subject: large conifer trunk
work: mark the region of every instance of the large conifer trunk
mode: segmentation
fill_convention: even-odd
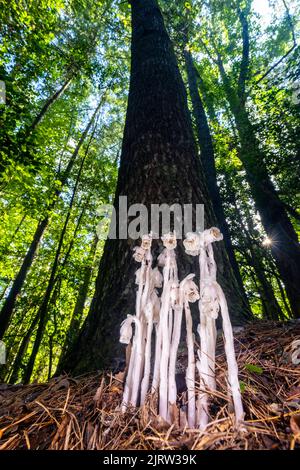
[[[196,70],[191,53],[188,49],[185,49],[184,54],[188,80],[189,88],[196,125],[196,131],[201,152],[201,160],[213,208],[219,227],[223,234],[224,242],[229,260],[240,289],[244,294],[246,303],[247,301],[242,279],[232,243],[229,227],[226,220],[221,197],[217,181],[217,177],[215,163],[215,159],[212,136],[210,130],[206,114],[198,88]]]
[[[118,196],[123,195],[128,196],[128,206],[135,203],[142,203],[146,205],[167,203],[194,204],[201,203],[205,204],[205,222],[207,228],[216,224],[209,199],[195,145],[184,86],[170,41],[156,0],[132,0],[132,22],[131,77],[127,112],[115,205],[118,211]],[[138,267],[132,258],[132,250],[137,241],[129,240],[110,240],[106,242],[96,284],[96,290],[89,314],[77,343],[66,356],[62,363],[62,368],[76,373],[80,373],[105,367],[119,367],[125,353],[118,342],[120,324],[127,314],[134,313],[135,303],[135,295],[134,272]],[[216,252],[221,284],[226,293],[233,322],[242,323],[247,315],[245,307],[222,243]],[[198,271],[192,263],[194,258],[186,257],[179,244],[177,250],[181,277],[189,272]]]

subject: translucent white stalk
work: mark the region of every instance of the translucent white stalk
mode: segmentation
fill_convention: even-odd
[[[190,309],[188,301],[185,301],[184,310],[185,308],[186,328],[186,337],[188,352],[188,366],[186,370],[186,381],[188,396],[188,423],[190,428],[194,428],[196,420],[196,413],[195,390],[195,364],[194,345],[194,341],[192,327],[192,318]]]
[[[221,310],[225,342],[225,350],[228,367],[228,378],[235,409],[236,423],[238,426],[242,423],[244,415],[238,378],[238,370],[235,355],[232,329],[226,299],[223,291],[216,280],[217,267],[214,259],[212,243],[222,239],[222,235],[218,229],[213,228],[200,234],[199,239],[199,244],[200,254],[199,258],[200,270],[200,299],[199,303],[200,317],[199,336],[200,334],[201,349],[197,366],[200,376],[201,393],[199,393],[198,406],[198,421],[200,429],[205,429],[208,422],[208,390],[215,390],[215,364],[216,330],[215,321],[218,315],[219,310]],[[189,242],[190,246],[194,240],[191,235]]]
[[[207,340],[206,323],[206,319],[204,315],[202,315],[200,310],[200,324],[198,328],[200,339],[200,343],[201,347],[199,356],[199,361],[197,362],[197,366],[200,378],[200,389],[198,403],[198,411],[199,421],[198,423],[201,430],[205,429],[208,423],[208,396],[207,391],[208,385],[207,378],[209,373],[208,358],[208,347]]]
[[[151,270],[152,270],[151,266],[152,262],[152,257],[150,251],[151,250],[147,250],[145,256],[146,260],[145,277],[145,283],[144,288],[142,292],[140,304],[141,305],[140,310],[141,314],[144,310],[149,296],[150,282]]]
[[[140,320],[137,318],[135,318],[136,329],[133,341],[134,355],[132,358],[133,362],[133,368],[132,372],[131,377],[132,388],[130,398],[130,404],[136,407],[141,377],[141,368],[143,356],[142,339],[142,326]]]
[[[218,295],[219,295],[223,325],[225,346],[225,350],[228,367],[228,378],[230,389],[232,396],[234,405],[235,413],[235,422],[237,427],[240,427],[243,422],[244,418],[244,413],[238,377],[238,368],[235,354],[233,334],[226,299],[223,291],[219,285],[217,285]]]
[[[135,335],[133,339],[133,343],[130,358],[128,370],[125,384],[124,389],[122,404],[121,410],[124,412],[127,410],[128,405],[130,401],[132,391],[133,383],[133,375],[134,365],[136,362],[137,353],[138,349],[138,340],[137,342],[139,326],[139,321],[136,317],[130,316],[131,321],[136,324],[136,328]]]
[[[182,294],[181,295],[180,304],[178,308],[174,312],[174,321],[172,338],[170,350],[169,367],[168,381],[169,395],[169,405],[176,405],[177,391],[176,382],[175,378],[177,354],[180,341],[181,329],[183,309]]]
[[[138,290],[136,298],[136,317],[139,318],[140,318],[141,312],[141,300],[143,291],[144,283],[144,276],[145,266],[145,262],[144,258],[141,264],[141,265],[139,277],[139,281]]]
[[[160,323],[156,325],[155,330],[155,339],[156,337],[155,346],[155,359],[154,363],[153,376],[151,390],[152,394],[158,390],[160,377],[160,369],[161,347],[161,322],[158,322]]]
[[[167,421],[168,419],[168,367],[170,343],[169,342],[169,332],[168,323],[170,299],[170,283],[169,279],[170,265],[170,253],[167,249],[167,254],[166,263],[163,274],[164,278],[164,286],[162,296],[162,303],[160,316],[161,328],[161,333],[162,345],[160,363],[160,371],[159,394],[159,413],[161,417]]]
[[[168,322],[169,340],[169,344],[171,345],[172,338],[173,324],[173,310],[171,306],[169,307]]]

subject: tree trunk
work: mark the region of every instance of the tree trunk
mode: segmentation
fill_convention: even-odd
[[[268,237],[272,240],[271,249],[278,271],[285,285],[287,295],[294,316],[300,318],[300,247],[297,235],[286,211],[285,205],[280,199],[274,186],[269,176],[265,162],[265,155],[261,148],[250,119],[246,104],[244,85],[241,90],[236,91],[232,86],[220,56],[217,51],[217,63],[231,111],[234,117],[240,141],[240,157],[244,166],[247,180],[250,186],[253,198],[260,215],[262,223]],[[247,44],[249,40],[247,30],[245,32],[245,16],[242,23],[244,43]],[[245,71],[241,75],[245,78]],[[246,46],[246,55],[249,50]]]
[[[63,359],[65,354],[72,345],[74,344],[78,337],[82,320],[83,313],[85,304],[87,298],[89,287],[94,265],[95,257],[96,250],[98,242],[97,234],[94,238],[89,255],[88,263],[84,270],[83,280],[79,288],[78,294],[75,306],[73,312],[70,324],[67,332],[65,341],[62,350],[61,358]],[[56,374],[59,374],[61,371],[61,366],[59,362]]]
[[[233,190],[231,190],[231,202],[234,204],[236,217],[238,221],[241,233],[243,233],[243,236],[245,244],[245,249],[243,250],[243,254],[249,265],[253,267],[257,282],[256,283],[262,303],[264,311],[268,319],[277,320],[284,319],[284,315],[275,295],[274,290],[265,273],[262,253],[259,252],[256,240],[257,234],[253,225],[252,220],[248,217],[247,223],[248,227],[245,228],[243,219],[237,201],[236,196]],[[225,175],[227,188],[229,189],[231,185],[229,180]]]
[[[197,85],[197,75],[191,54],[186,48],[184,54],[190,92],[195,120],[198,140],[201,153],[201,159],[208,188],[209,193],[220,230],[223,233],[225,245],[230,262],[242,294],[245,298],[245,304],[249,307],[240,272],[232,244],[229,228],[225,216],[221,197],[217,182],[215,163],[214,151],[212,138],[205,111]]]
[[[35,316],[26,333],[22,340],[16,356],[13,365],[12,371],[8,382],[12,384],[17,382],[18,377],[18,373],[20,369],[22,362],[22,360],[26,353],[31,336],[38,322],[39,318],[39,311]]]
[[[250,123],[245,109],[240,109],[236,116],[236,121],[241,143],[241,155],[254,201],[260,214],[263,225],[268,237],[271,239],[271,251],[276,263],[278,271],[284,283],[291,308],[295,317],[300,317],[300,249],[297,235],[287,215],[284,205],[280,200],[274,187],[268,175],[264,162],[264,156],[261,151],[252,126]]]
[[[264,308],[267,319],[276,321],[285,319],[280,306],[277,300],[272,286],[265,273],[262,262],[260,261],[260,257],[249,244],[250,252],[250,256],[246,255],[249,265],[253,266],[254,270],[258,283],[258,288],[259,292]]]
[[[49,216],[47,215],[38,225],[31,243],[29,248],[24,258],[23,262],[19,271],[15,279],[7,297],[2,308],[0,315],[0,339],[3,338],[10,321],[17,298],[20,293],[26,278],[27,273],[31,266],[38,247],[49,221]]]
[[[42,121],[48,110],[58,99],[65,91],[69,86],[74,76],[75,75],[71,75],[70,77],[66,79],[62,86],[52,95],[47,99],[42,107],[34,119],[30,126],[28,126],[25,130],[25,138],[29,137],[40,123]]]
[[[54,260],[52,266],[51,272],[44,297],[38,311],[39,322],[35,339],[32,350],[24,375],[24,383],[29,383],[32,374],[35,361],[42,340],[48,317],[48,306],[56,280],[56,276],[64,240],[71,214],[74,202],[84,163],[87,155],[87,150],[81,163],[73,190],[68,210],[60,236]],[[79,218],[79,224],[83,213],[83,211]],[[76,232],[79,227],[77,223]]]
[[[6,299],[0,313],[0,339],[3,337],[8,327],[14,308],[17,298],[19,295],[23,286],[28,272],[31,266],[38,248],[49,222],[51,212],[55,206],[56,202],[62,191],[72,170],[79,152],[87,136],[89,131],[95,120],[97,114],[103,102],[104,94],[81,136],[65,170],[57,178],[61,183],[60,189],[56,189],[53,201],[47,210],[48,214],[39,222],[28,251],[24,258],[23,262]]]
[[[186,93],[173,50],[156,0],[131,0],[132,9],[131,78],[118,181],[115,199],[115,206],[118,218],[118,199],[120,195],[128,196],[128,206],[137,203],[142,203],[149,209],[151,204],[194,204],[205,203],[205,216],[206,228],[215,225],[215,221],[204,180],[203,171],[197,153],[187,103]],[[63,368],[78,373],[105,367],[119,367],[124,365],[124,351],[118,341],[120,324],[127,314],[134,312],[135,298],[134,272],[138,267],[132,258],[132,249],[137,244],[135,240],[108,239],[105,245],[96,283],[96,290],[90,311],[78,340],[63,362]],[[227,295],[233,322],[238,323],[245,321],[243,303],[222,242],[216,248],[216,256],[220,274],[220,281]],[[194,260],[190,257],[186,256],[180,242],[177,248],[180,277],[196,269]]]

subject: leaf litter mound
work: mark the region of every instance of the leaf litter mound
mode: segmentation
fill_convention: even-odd
[[[184,417],[184,394],[179,398],[175,423],[171,427],[156,414],[156,396],[151,395],[142,408],[129,410],[123,415],[119,410],[122,398],[124,374],[99,373],[75,378],[65,375],[54,378],[47,383],[24,385],[0,385],[0,450],[30,449],[67,450],[177,450],[274,449],[289,449],[300,448],[300,368],[295,351],[295,344],[300,352],[300,323],[296,321],[282,324],[270,322],[252,324],[235,333],[235,346],[239,368],[239,374],[245,411],[245,422],[246,432],[238,432],[233,425],[234,415],[226,384],[226,362],[222,337],[218,337],[216,363],[217,392],[211,394],[211,420],[206,432],[195,429],[188,429]],[[182,352],[178,360],[185,362]]]

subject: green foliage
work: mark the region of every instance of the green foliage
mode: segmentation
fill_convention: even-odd
[[[36,358],[33,376],[44,380],[55,371],[80,289],[88,266],[92,271],[81,320],[83,322],[91,301],[96,274],[103,247],[103,241],[99,242],[95,256],[91,262],[89,249],[96,230],[98,204],[112,202],[117,175],[126,102],[129,50],[125,38],[124,24],[119,17],[119,11],[111,2],[82,0],[69,2],[49,0],[38,3],[30,1],[24,9],[23,2],[5,2],[0,14],[2,36],[0,72],[7,89],[7,103],[0,108],[1,180],[0,210],[2,215],[0,226],[0,294],[3,302],[25,257],[39,221],[48,214],[49,222],[15,307],[13,317],[5,338],[8,348],[8,365],[1,373],[8,380],[14,370],[14,380],[20,380],[31,352],[36,330],[34,319],[45,292],[57,246],[83,156],[87,153],[64,239],[57,269],[54,289],[49,303],[47,324],[40,349]],[[101,106],[93,126],[82,144],[67,181],[62,183],[62,177],[86,126],[100,100]],[[35,118],[68,78],[71,84],[47,108],[38,124],[33,128]],[[33,324],[32,331],[15,372],[14,365],[22,342]]]
[[[32,379],[45,380],[54,373],[66,338],[78,296],[87,268],[92,270],[80,324],[84,322],[93,294],[94,284],[103,248],[103,241],[99,242],[92,261],[90,251],[97,224],[98,204],[112,202],[116,185],[129,82],[130,56],[130,3],[112,0],[47,0],[24,2],[20,0],[0,0],[0,80],[6,81],[7,105],[0,104],[0,273],[0,297],[3,304],[27,252],[39,222],[48,215],[49,222],[15,307],[13,316],[5,338],[8,348],[8,366],[1,371],[2,377],[16,381],[21,379],[31,353],[37,326],[35,318],[44,295],[61,233],[69,208],[73,190],[83,156],[87,154],[74,200],[59,259],[54,287],[48,307],[47,322],[35,363]],[[289,308],[282,283],[268,249],[262,243],[265,236],[245,178],[245,172],[240,157],[240,147],[235,124],[216,62],[217,52],[221,57],[231,86],[236,90],[238,86],[243,46],[238,8],[248,14],[250,58],[245,87],[246,103],[270,173],[282,200],[295,209],[299,208],[299,123],[299,106],[293,102],[291,85],[299,79],[299,47],[295,47],[292,52],[260,81],[263,76],[293,45],[293,33],[299,39],[299,5],[291,0],[289,14],[282,5],[272,11],[270,18],[262,18],[254,9],[251,0],[168,1],[161,0],[160,5],[177,54],[183,76],[186,81],[183,56],[185,46],[192,52],[198,74],[198,83],[213,137],[218,181],[234,247],[253,312],[258,318],[269,318],[270,312],[264,300],[263,281],[268,283],[282,312],[282,320],[289,317]],[[63,176],[80,138],[100,99],[104,99],[94,124],[83,142],[66,181]],[[252,373],[262,374],[262,369],[254,364],[246,364],[245,369]],[[27,334],[28,339],[18,363],[18,353]],[[69,81],[61,95],[56,93]],[[292,216],[295,228],[300,221]]]

